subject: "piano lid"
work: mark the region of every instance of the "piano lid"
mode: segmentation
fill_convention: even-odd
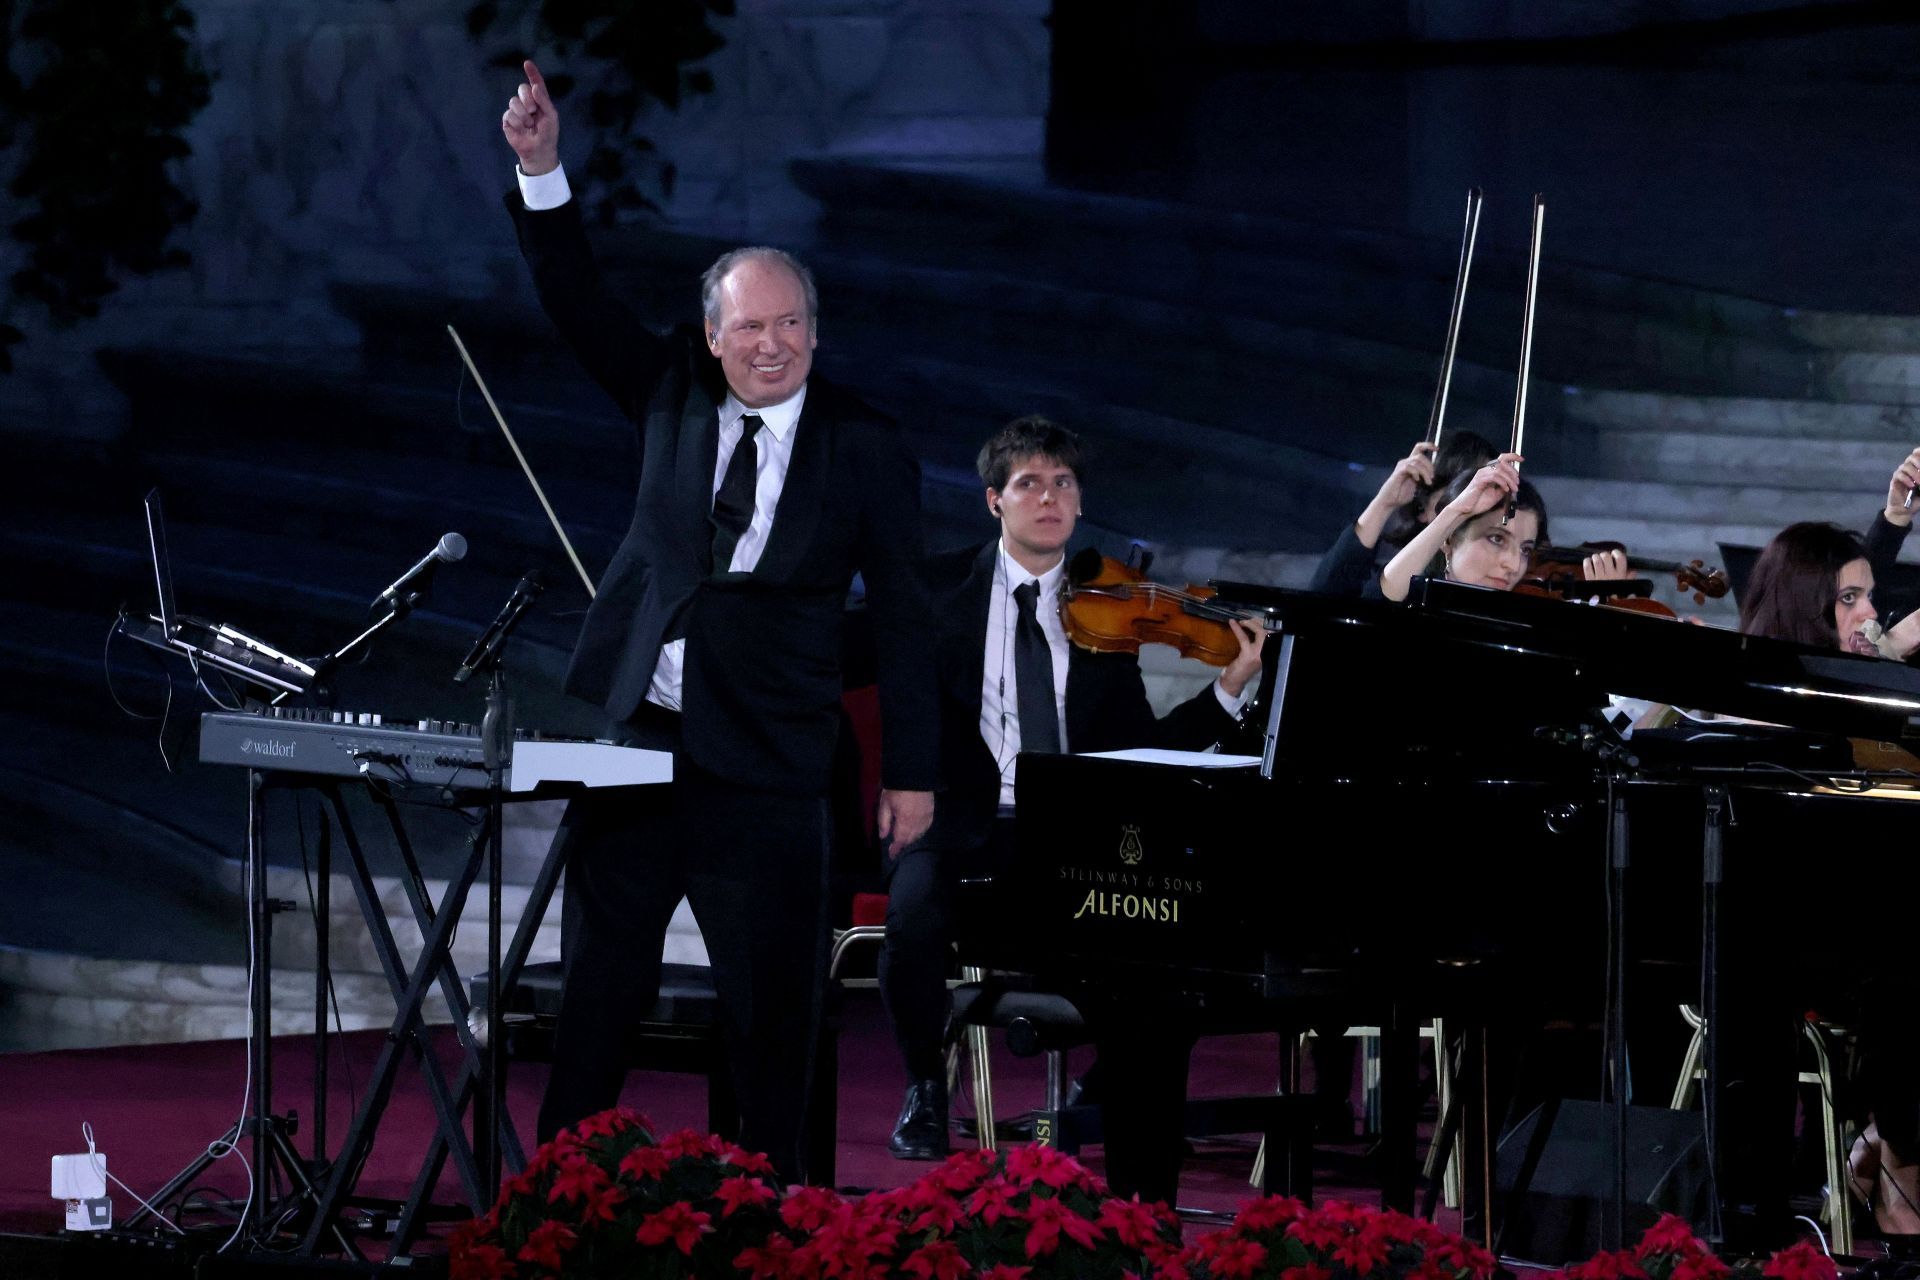
[[[1223,602],[1265,610],[1280,621],[1283,630],[1304,633],[1340,624],[1407,628],[1410,648],[1439,640],[1560,658],[1578,670],[1582,679],[1621,696],[1861,738],[1920,741],[1920,671],[1905,664],[1614,610],[1418,577],[1406,605],[1338,598],[1232,582],[1214,582]]]

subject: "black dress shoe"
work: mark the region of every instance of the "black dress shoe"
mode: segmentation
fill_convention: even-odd
[[[929,1079],[915,1082],[907,1090],[900,1115],[888,1145],[889,1152],[898,1159],[937,1160],[946,1158],[950,1152],[948,1133],[948,1100],[944,1081]]]

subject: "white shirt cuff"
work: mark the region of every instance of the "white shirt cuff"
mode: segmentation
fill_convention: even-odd
[[[1258,681],[1251,678],[1238,696],[1228,695],[1216,678],[1212,686],[1215,696],[1228,715],[1237,718],[1253,697]]]
[[[572,199],[570,187],[562,166],[557,166],[549,172],[535,176],[526,175],[516,164],[515,170],[524,204],[531,211],[545,211],[565,204]]]

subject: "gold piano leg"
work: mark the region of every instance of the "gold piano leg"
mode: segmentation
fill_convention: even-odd
[[[1825,1161],[1826,1193],[1822,1213],[1828,1224],[1831,1247],[1836,1253],[1850,1254],[1854,1244],[1845,1170],[1845,1133],[1835,1107],[1833,1069],[1826,1034],[1845,1034],[1835,1027],[1825,1030],[1811,1022],[1805,1022],[1802,1029],[1813,1050],[1816,1069],[1797,1073],[1798,1083],[1817,1085],[1821,1095],[1821,1122]],[[1676,1111],[1690,1108],[1705,1077],[1704,1057],[1705,1023],[1697,1008],[1682,1004],[1679,1010],[1694,1032],[1684,1056],[1671,1105]]]
[[[989,1051],[989,1028],[971,1024],[967,1029],[966,1037],[976,1121],[978,1147],[990,1151],[996,1149],[995,1123]],[[963,982],[978,983],[985,981],[985,970],[977,966],[963,966],[962,971]]]
[[[1704,1074],[1705,1023],[1703,1018],[1693,1005],[1681,1004],[1678,1011],[1692,1029],[1692,1035],[1682,1061],[1670,1104],[1671,1110],[1688,1110],[1697,1095],[1700,1080]]]

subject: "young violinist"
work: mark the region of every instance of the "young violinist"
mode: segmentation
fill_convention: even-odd
[[[1383,562],[1434,517],[1444,500],[1443,495],[1456,476],[1478,469],[1499,452],[1489,441],[1471,431],[1450,432],[1440,447],[1421,440],[1397,463],[1366,508],[1322,558],[1309,585],[1311,590],[1340,595],[1359,595],[1374,580]]]
[[[1518,473],[1519,456],[1506,452],[1475,470],[1456,477],[1443,496],[1443,504],[1433,518],[1391,559],[1380,574],[1379,589],[1388,600],[1405,601],[1414,577],[1439,572],[1446,580],[1511,591],[1526,574],[1535,547],[1548,542],[1548,515],[1539,491]],[[1624,551],[1599,551],[1584,557],[1582,568],[1587,580],[1623,579],[1633,576]],[[1509,504],[1513,509],[1511,520],[1506,517]]]
[[[1214,681],[1160,719],[1152,713],[1136,653],[1095,653],[1068,643],[1057,599],[1082,502],[1081,447],[1075,433],[1035,415],[1015,420],[987,441],[977,458],[987,514],[998,523],[998,536],[980,545],[930,559],[925,575],[934,600],[941,723],[940,764],[944,785],[930,832],[890,862],[888,918],[878,977],[910,1083],[889,1150],[900,1158],[933,1159],[947,1154],[947,1101],[943,1055],[952,931],[949,897],[962,874],[992,871],[1012,850],[1015,773],[1021,752],[1101,751],[1146,746],[1204,750],[1229,734],[1258,683],[1264,631],[1255,623],[1234,623],[1239,652]],[[1109,1178],[1117,1188],[1129,1177],[1109,1143]]]

